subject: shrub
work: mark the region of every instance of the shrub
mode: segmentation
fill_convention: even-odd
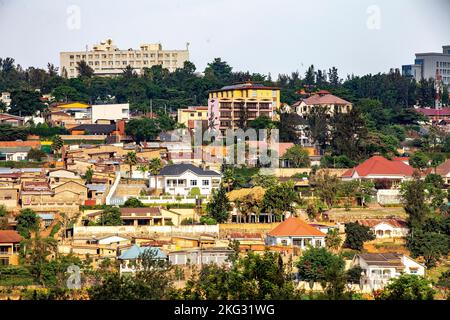
[[[206,225],[216,225],[217,223],[217,221],[213,218],[209,216],[202,216],[200,219],[200,223]]]

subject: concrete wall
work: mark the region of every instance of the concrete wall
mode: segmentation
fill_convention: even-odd
[[[74,227],[74,237],[83,236],[115,234],[117,235],[136,234],[149,234],[147,235],[158,234],[170,235],[177,234],[182,234],[199,235],[204,233],[218,235],[219,233],[219,225],[191,225],[187,226],[137,226],[139,227],[131,226],[86,226]]]
[[[401,202],[401,197],[400,190],[396,189],[381,189],[377,191],[377,202],[382,205],[391,204],[400,204]]]

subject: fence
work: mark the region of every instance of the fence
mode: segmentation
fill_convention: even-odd
[[[139,196],[138,199],[144,204],[174,204],[178,203],[183,204],[196,204],[196,199],[201,199],[203,204],[208,203],[209,199],[205,196]],[[131,196],[127,196],[121,197],[115,196],[117,197],[111,197],[109,204],[114,205],[123,205],[127,199],[131,198]]]
[[[119,235],[132,234],[136,235],[139,234],[145,234],[149,235],[156,234],[172,235],[177,234],[182,234],[197,235],[206,234],[219,235],[219,225],[187,225],[183,226],[74,226],[74,236],[76,237],[81,235],[88,236],[92,235],[113,234]]]

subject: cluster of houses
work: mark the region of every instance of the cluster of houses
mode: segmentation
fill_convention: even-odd
[[[60,135],[64,143],[60,161],[54,161],[52,167],[30,168],[0,168],[0,203],[16,217],[21,209],[31,208],[41,217],[42,229],[47,232],[67,218],[74,220],[73,227],[62,229],[58,252],[94,258],[94,264],[106,259],[118,259],[121,273],[135,272],[139,266],[135,262],[144,252],[150,252],[158,259],[163,259],[182,267],[212,263],[229,264],[229,243],[238,239],[242,253],[249,250],[262,252],[268,248],[284,255],[297,254],[309,246],[324,247],[326,234],[330,229],[343,227],[338,224],[329,225],[309,223],[291,215],[272,229],[261,232],[222,232],[218,225],[186,225],[185,221],[199,221],[199,207],[208,201],[213,191],[218,189],[222,182],[221,165],[232,151],[224,147],[206,145],[194,146],[188,137],[212,124],[220,131],[237,127],[243,108],[249,108],[249,121],[265,114],[274,120],[277,116],[274,110],[281,110],[278,89],[250,83],[226,87],[211,92],[207,106],[195,106],[178,110],[178,122],[185,128],[161,133],[156,139],[137,144],[125,134],[125,124],[131,117],[128,104],[103,105],[88,105],[79,102],[51,105],[43,118],[48,125],[65,127],[71,134]],[[380,156],[374,156],[354,168],[334,171],[343,181],[370,180],[375,182],[376,201],[381,204],[400,203],[399,187],[402,181],[411,179],[415,170],[408,163],[408,158],[401,157],[390,160]],[[363,269],[362,286],[368,290],[380,288],[402,272],[423,275],[425,267],[401,253],[363,253],[355,256],[351,263]],[[324,106],[329,114],[351,111],[352,104],[325,91],[320,91],[284,108],[282,112],[296,112],[304,121],[313,106]],[[14,218],[7,220],[7,230],[0,230],[0,265],[17,264],[19,246],[22,239],[15,229]],[[361,219],[357,222],[369,227],[378,239],[402,238],[409,232],[404,221],[394,218],[384,219]],[[293,143],[277,143],[271,146],[279,157],[279,170],[270,171],[281,181],[294,180],[297,191],[309,186],[308,178],[290,178],[297,173],[310,173],[310,169],[292,169],[288,160],[283,157]],[[46,144],[42,141],[30,139],[26,141],[0,141],[0,160],[25,161],[30,149],[43,149]],[[129,198],[137,198],[146,206],[141,208],[119,208],[123,226],[102,226],[98,223],[104,213],[104,209],[94,209],[98,205],[123,205]],[[320,155],[305,133],[306,123],[298,127],[301,144],[307,151],[312,164],[320,164]],[[0,113],[0,123],[21,126],[26,122],[24,118]],[[434,169],[448,183],[450,176],[450,160]],[[154,158],[160,159],[164,166],[153,175],[146,165]],[[266,141],[246,141],[248,148],[266,148]],[[249,167],[257,166],[260,158],[256,155],[247,157],[245,165]],[[131,151],[136,155],[136,163],[130,164],[126,158]],[[167,204],[192,204],[191,208],[176,208]]]

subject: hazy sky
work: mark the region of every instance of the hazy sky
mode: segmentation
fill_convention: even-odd
[[[392,67],[399,67],[403,64],[412,63],[416,52],[441,52],[441,45],[450,44],[450,0],[444,0],[212,0],[0,0],[0,57],[10,56],[23,66],[45,66],[49,61],[59,66],[59,51],[81,50],[107,38],[112,38],[120,49],[138,48],[141,43],[161,42],[164,49],[183,49],[186,42],[190,42],[190,59],[200,71],[215,57],[221,57],[236,70],[276,74],[299,70],[302,74],[308,65],[313,64],[323,70],[336,65],[342,77],[349,73],[360,74],[386,72]]]

